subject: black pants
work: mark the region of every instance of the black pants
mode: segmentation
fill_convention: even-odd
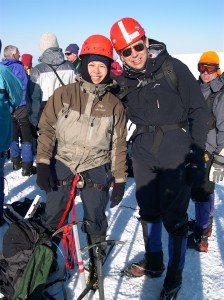
[[[133,167],[136,186],[136,196],[138,204],[140,208],[140,215],[142,220],[152,223],[156,223],[162,220],[163,224],[170,236],[181,236],[185,237],[188,231],[187,225],[188,219],[187,211],[190,198],[190,187],[186,182],[186,173],[184,164],[166,167],[154,168],[145,161],[133,158]]]
[[[19,142],[19,138],[21,138],[21,143],[28,143],[32,144],[32,136],[30,124],[28,116],[26,109],[26,106],[21,106],[23,107],[18,108],[14,114],[12,118],[13,128],[13,141]],[[21,111],[21,113],[18,113],[16,114],[17,111]]]
[[[106,235],[106,232],[108,225],[105,213],[106,207],[108,203],[109,199],[109,190],[112,179],[111,171],[109,164],[108,164],[92,169],[85,171],[86,174],[90,179],[93,183],[99,183],[103,185],[104,188],[103,192],[100,187],[96,188],[86,186],[85,188],[81,189],[81,198],[83,203],[84,215],[84,221],[88,221],[84,227],[83,225],[83,230],[87,233],[91,235]]]
[[[85,175],[87,174],[90,180],[94,183],[99,183],[104,185],[108,187],[107,191],[98,189],[94,187],[89,187],[87,186],[82,189],[80,189],[84,212],[84,221],[86,221],[86,225],[82,229],[87,233],[91,235],[102,235],[106,234],[107,226],[108,226],[106,217],[105,212],[106,208],[109,198],[109,189],[112,177],[109,165],[103,165],[90,170],[85,171]],[[42,220],[46,227],[49,227],[54,230],[56,229],[66,208],[68,200],[70,195],[71,185],[64,185],[56,188],[47,194],[47,198],[45,214],[43,215]],[[74,174],[72,173],[70,169],[61,162],[57,160],[52,167],[52,171],[54,174],[56,180],[64,181],[68,181],[74,178]]]

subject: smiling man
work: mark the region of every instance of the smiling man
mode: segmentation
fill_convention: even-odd
[[[184,266],[186,248],[187,244],[188,223],[187,210],[190,198],[191,181],[198,183],[204,174],[204,168],[203,155],[206,141],[208,112],[201,92],[196,80],[187,67],[181,62],[168,54],[165,44],[146,37],[144,28],[133,18],[124,18],[114,23],[110,31],[111,41],[123,63],[123,74],[116,79],[120,88],[119,95],[127,109],[127,115],[131,122],[137,126],[131,138],[132,144],[133,168],[136,185],[136,198],[140,209],[139,211],[145,245],[145,257],[140,261],[130,265],[124,270],[124,274],[130,277],[138,277],[144,275],[155,277],[161,276],[164,270],[162,245],[161,236],[163,224],[169,235],[169,257],[166,275],[159,299],[176,299],[182,283],[182,273]]]

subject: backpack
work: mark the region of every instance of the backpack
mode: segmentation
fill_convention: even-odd
[[[41,203],[41,198],[37,199],[37,195],[34,200],[28,199],[30,198],[25,197],[23,201],[16,201],[10,204],[3,203],[3,217],[5,221],[9,224],[16,221],[25,219],[28,213],[30,219],[30,217],[31,217],[35,219],[38,219],[43,212],[44,212],[46,204],[42,202]],[[30,209],[32,210],[32,214],[29,214]]]
[[[120,91],[117,96],[119,99],[123,99],[126,96],[131,92],[141,87],[142,87],[151,83],[157,83],[155,82],[163,77],[165,77],[167,81],[171,88],[172,89],[178,93],[179,93],[178,88],[178,79],[175,72],[174,73],[173,65],[170,55],[163,63],[161,69],[163,71],[155,75],[151,78],[147,78],[143,80],[136,86],[128,87],[127,84],[127,80],[126,78],[122,78],[120,82]]]
[[[52,250],[48,246],[43,244],[39,244],[35,249],[23,273],[21,278],[19,279],[17,288],[13,297],[12,300],[21,300],[25,299],[36,300],[41,299],[41,296],[47,284],[47,280],[49,275],[50,269],[53,262],[54,255]]]
[[[42,224],[36,221],[26,219],[28,220],[21,220],[11,223],[5,234],[4,233],[2,248],[2,254],[0,254],[0,292],[6,297],[3,299],[12,300],[20,300],[31,299],[36,300],[41,299],[41,295],[46,283],[53,260],[54,256],[51,246],[50,235],[46,231]]]

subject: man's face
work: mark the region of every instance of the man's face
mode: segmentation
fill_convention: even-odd
[[[66,52],[65,55],[68,61],[72,62],[72,63],[77,59],[77,55],[71,52]]]
[[[144,39],[140,39],[140,40],[121,50],[119,53],[121,57],[122,61],[123,61],[130,67],[135,69],[142,70],[144,69],[147,61],[148,53],[147,49],[148,45],[147,46],[148,40],[144,41],[142,40]]]

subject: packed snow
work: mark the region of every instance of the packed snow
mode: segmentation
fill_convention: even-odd
[[[129,278],[121,276],[121,272],[127,264],[140,260],[144,254],[144,249],[141,226],[138,220],[138,208],[135,197],[135,184],[133,178],[128,178],[125,193],[123,200],[119,206],[112,209],[108,207],[106,212],[109,225],[107,233],[107,239],[114,239],[122,241],[123,244],[116,245],[107,260],[103,268],[105,300],[126,300],[130,299],[153,300],[157,300],[162,287],[165,276],[165,271],[160,278],[152,278],[145,276],[138,278]],[[209,239],[209,249],[208,253],[200,253],[194,250],[187,250],[185,268],[183,274],[183,284],[178,299],[185,300],[220,300],[224,299],[224,286],[223,282],[224,274],[224,244],[223,240],[224,234],[224,182],[216,185],[215,196],[215,212],[212,236]],[[37,194],[45,201],[46,197],[44,192],[40,190],[36,184],[36,175],[29,177],[22,177],[21,170],[12,172],[12,163],[6,160],[5,169],[5,176],[7,181],[5,202],[10,203],[17,201],[21,201],[26,197],[34,199]],[[81,277],[77,267],[71,272],[71,276],[66,285],[68,300],[76,300],[82,291]],[[194,54],[190,55],[177,55],[178,58],[188,65],[194,75],[197,79],[198,74],[197,69],[197,64],[200,54]],[[164,262],[167,266],[168,258],[168,237],[167,232],[163,228],[163,240]],[[55,299],[64,300],[60,285],[56,285],[48,290],[51,295],[54,295]],[[78,195],[75,200],[77,215],[77,221],[81,221],[83,216],[82,203]],[[79,225],[78,229],[81,249],[86,245],[85,234],[83,234]],[[0,245],[0,250],[2,247],[2,238],[8,227],[5,223],[0,229],[1,234]],[[97,290],[94,295],[91,291],[85,299],[100,299]],[[189,218],[194,218],[194,206],[191,200],[189,207]],[[59,256],[60,271],[63,267],[63,259],[58,250]],[[83,254],[83,261],[87,266],[88,257]],[[221,60],[224,62],[224,55],[220,55]],[[86,270],[85,274],[86,278],[88,274]],[[56,273],[51,276],[57,276]]]

